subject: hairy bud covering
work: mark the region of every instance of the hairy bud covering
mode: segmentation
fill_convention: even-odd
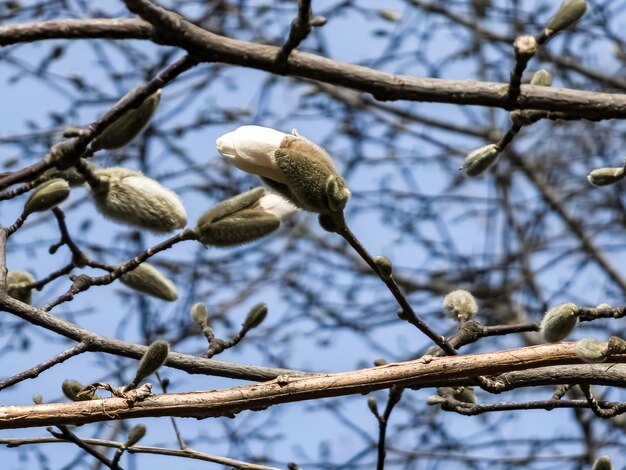
[[[246,332],[259,326],[263,322],[267,315],[268,311],[267,304],[261,303],[253,307],[248,314],[242,326],[242,330]]]
[[[541,322],[540,327],[540,332],[546,341],[551,342],[557,342],[562,340],[568,336],[576,326],[578,311],[578,306],[572,303],[566,303],[554,307],[547,312]]]
[[[587,363],[600,363],[606,361],[608,354],[608,349],[606,343],[603,343],[592,338],[586,338],[578,341],[576,344],[576,354],[581,360]]]
[[[590,184],[594,186],[604,186],[613,184],[623,179],[625,175],[625,172],[623,167],[610,168],[602,168],[591,171],[587,178]]]
[[[494,164],[499,156],[500,152],[496,144],[491,144],[482,147],[470,153],[466,158],[461,168],[467,176],[473,177],[481,174]]]
[[[546,28],[547,36],[552,36],[566,28],[570,27],[582,18],[586,11],[587,5],[585,0],[564,0],[555,14],[550,21]]]
[[[478,310],[478,307],[474,297],[471,293],[465,290],[456,290],[449,293],[444,297],[443,304],[444,311],[449,317],[459,321],[466,321],[473,317]]]
[[[139,384],[142,380],[156,371],[160,368],[166,360],[169,353],[169,342],[162,340],[157,340],[150,344],[147,350],[142,357],[137,368],[136,375],[132,383],[135,385]]]
[[[32,288],[27,287],[36,281],[33,275],[25,271],[8,271],[6,279],[7,287],[7,292],[9,296],[15,299],[28,304],[32,304]]]
[[[144,262],[136,268],[120,277],[120,281],[129,287],[138,291],[166,301],[173,301],[177,299],[177,290],[175,284],[153,266]]]
[[[70,187],[67,181],[63,179],[57,178],[44,183],[38,186],[32,191],[30,196],[24,206],[23,213],[26,215],[36,212],[46,211],[56,206],[65,200],[70,195]]]

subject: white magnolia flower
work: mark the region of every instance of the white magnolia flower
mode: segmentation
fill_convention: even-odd
[[[258,204],[264,211],[273,215],[283,220],[291,216],[297,211],[297,207],[281,196],[272,193],[268,193],[258,200]]]
[[[238,168],[261,177],[270,187],[300,208],[319,213],[327,213],[342,212],[350,196],[350,192],[345,181],[337,171],[331,158],[322,148],[295,133],[287,134],[265,127],[249,125],[241,127],[218,138],[216,142],[218,151],[232,164]]]
[[[271,179],[281,183],[287,182],[275,163],[275,151],[280,148],[283,141],[288,134],[266,127],[251,125],[241,127],[218,138],[216,144],[218,150],[231,164],[244,171]]]

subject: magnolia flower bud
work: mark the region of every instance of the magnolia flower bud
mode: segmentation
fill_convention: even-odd
[[[191,315],[194,322],[201,326],[207,325],[208,320],[208,311],[206,305],[203,303],[195,303],[191,309]]]
[[[577,321],[578,306],[572,303],[566,303],[554,307],[546,313],[540,324],[540,332],[546,341],[551,342],[556,342],[560,341],[569,335],[576,325]]]
[[[576,23],[586,12],[587,5],[585,0],[564,0],[555,14],[550,21],[546,28],[546,33],[548,36],[552,36]]]
[[[392,276],[393,267],[391,261],[387,257],[383,256],[377,256],[374,260],[383,279],[387,280],[391,278]]]
[[[576,354],[581,360],[587,363],[600,363],[606,361],[608,354],[608,349],[606,343],[603,343],[592,338],[586,338],[576,342]]]
[[[100,212],[112,219],[120,222],[157,232],[169,232],[186,226],[186,211],[181,201],[177,195],[154,180],[145,176],[140,172],[118,167],[114,167],[95,171],[94,175],[99,183],[91,187],[91,193]]]
[[[158,270],[153,266],[145,262],[134,269],[126,273],[120,277],[120,281],[129,287],[140,292],[168,301],[173,301],[177,299],[177,290],[173,282],[166,277]]]
[[[226,134],[216,140],[217,150],[233,165],[247,172],[258,175],[271,187],[299,207],[314,212],[338,212],[343,210],[350,196],[350,192],[344,179],[339,175],[329,155],[317,145],[298,135],[289,135],[272,129],[259,126],[242,126],[236,130]]]
[[[534,86],[546,86],[548,87],[552,85],[552,76],[550,72],[545,69],[541,69],[535,72],[531,80],[530,84]]]
[[[376,358],[373,362],[374,366],[382,366],[387,364],[387,361],[383,358]]]
[[[496,144],[491,144],[482,147],[470,153],[466,158],[461,169],[464,171],[466,175],[471,177],[480,175],[495,163],[500,153],[500,151]]]
[[[70,188],[68,182],[63,179],[57,178],[59,179],[54,179],[37,186],[32,192],[24,207],[23,212],[25,216],[34,212],[40,212],[49,210],[56,206],[67,198],[70,193]]]
[[[7,288],[7,292],[9,296],[24,303],[31,304],[32,300],[32,288],[27,287],[35,282],[35,278],[28,272],[22,271],[8,271],[6,279]]]
[[[131,447],[141,440],[145,435],[147,430],[145,425],[136,425],[131,428],[128,434],[127,440],[125,444],[126,447]]]
[[[131,142],[147,125],[159,104],[161,95],[161,89],[150,96],[137,108],[128,110],[107,127],[104,130],[92,143],[92,149],[95,151],[102,149],[114,149],[122,147]]]
[[[312,18],[310,22],[309,23],[311,27],[320,27],[324,26],[327,22],[328,21],[326,17],[322,16],[315,16],[317,17]]]
[[[135,386],[141,382],[145,378],[155,372],[166,360],[169,353],[169,342],[162,340],[157,340],[150,344],[147,350],[142,357],[138,365],[136,375],[132,383]]]
[[[280,222],[295,212],[296,207],[277,195],[267,193],[263,188],[259,187],[236,196],[220,203],[205,213],[198,221],[194,229],[197,239],[205,245],[220,246],[236,246],[256,240],[276,230],[280,226]]]
[[[82,384],[76,381],[72,380],[65,380],[62,384],[62,390],[65,396],[69,399],[73,401],[85,401],[93,399],[94,394],[90,395],[81,395],[79,398],[78,394],[81,390],[85,388]]]
[[[467,321],[479,310],[474,297],[471,293],[465,290],[456,290],[449,293],[444,297],[443,304],[444,311],[449,317],[458,321]]]
[[[260,303],[253,307],[248,314],[242,325],[242,331],[246,332],[259,326],[263,322],[266,317],[268,312],[268,308],[266,304]]]
[[[587,178],[590,184],[597,186],[603,186],[612,184],[617,182],[624,178],[625,174],[623,167],[615,168],[602,168],[591,171]]]
[[[372,397],[369,397],[367,401],[368,407],[372,413],[373,414],[376,416],[378,416],[379,412],[378,413],[378,408],[376,400]]]
[[[592,470],[612,470],[613,466],[609,456],[604,455],[600,457],[595,461],[593,465]]]
[[[33,403],[38,404],[42,404],[43,400],[43,398],[41,394],[34,394],[32,398]]]
[[[392,9],[380,9],[382,10],[378,10],[378,16],[383,19],[390,22],[396,22],[400,20],[401,19],[401,15],[399,11]]]

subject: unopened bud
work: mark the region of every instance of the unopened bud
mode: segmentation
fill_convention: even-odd
[[[24,303],[31,304],[32,302],[32,288],[28,286],[35,282],[35,278],[28,272],[24,271],[8,271],[6,279],[7,288],[7,292],[9,296]]]
[[[140,292],[168,301],[173,301],[177,299],[177,290],[173,282],[166,277],[154,267],[148,263],[144,262],[136,268],[120,277],[120,281],[129,287]]]
[[[456,400],[466,403],[475,404],[476,402],[476,397],[474,391],[474,387],[459,387],[453,395]]]
[[[24,207],[23,211],[25,215],[35,212],[40,212],[49,210],[65,200],[70,195],[70,188],[68,182],[59,178],[51,180],[36,187],[32,192]]]
[[[268,312],[267,304],[261,303],[253,307],[248,314],[242,326],[242,331],[248,332],[248,331],[257,327],[263,322]]]
[[[500,151],[496,144],[491,144],[482,147],[470,153],[466,158],[461,168],[465,173],[468,176],[472,177],[480,175],[495,163],[500,153]]]
[[[431,406],[438,405],[439,405],[448,401],[444,398],[438,395],[429,395],[426,400],[426,404]]]
[[[187,221],[185,208],[177,195],[154,180],[145,176],[140,172],[118,167],[101,169],[93,173],[99,183],[90,187],[96,206],[101,213],[113,220],[155,232],[165,233],[184,227]]]
[[[125,444],[126,447],[131,447],[141,440],[145,435],[147,430],[145,425],[136,425],[131,428],[128,434],[127,440]]]
[[[309,22],[310,26],[315,27],[320,27],[324,26],[327,22],[327,18],[323,16],[316,16]]]
[[[594,170],[587,176],[589,183],[595,186],[604,186],[613,184],[623,179],[625,175],[624,169],[623,167],[609,168],[607,167]]]
[[[534,86],[546,86],[548,87],[552,85],[552,74],[545,69],[541,69],[535,72],[531,80],[530,84]]]
[[[373,361],[374,366],[382,366],[387,364],[387,361],[383,358],[378,358]]]
[[[586,12],[587,5],[585,0],[564,0],[555,14],[550,21],[546,28],[546,33],[548,36],[552,36],[576,23]]]
[[[160,101],[161,93],[161,89],[150,96],[137,108],[128,110],[107,127],[103,131],[92,143],[92,149],[95,151],[102,149],[114,149],[122,147],[131,142],[144,128],[148,123],[157,108]]]
[[[376,416],[378,416],[378,408],[376,400],[372,397],[369,397],[367,401],[368,407],[372,413],[373,414]]]
[[[43,402],[43,398],[41,394],[34,394],[32,398],[32,401],[36,404],[40,404]]]
[[[208,319],[208,311],[206,305],[203,303],[197,303],[192,306],[191,311],[192,318],[194,322],[201,326],[207,325]]]
[[[374,260],[377,266],[378,270],[380,274],[383,279],[387,280],[391,279],[393,269],[391,261],[387,257],[383,256],[377,256]]]
[[[609,456],[604,455],[600,457],[595,461],[593,465],[592,470],[612,470],[613,466]]]
[[[471,293],[465,290],[456,290],[451,292],[444,297],[443,304],[444,311],[449,317],[458,321],[467,321],[478,311],[478,307],[474,297]]]
[[[399,11],[392,9],[380,9],[382,10],[378,10],[378,13],[379,17],[387,21],[392,22],[396,22],[400,20],[401,19],[401,15]]]
[[[157,340],[150,344],[147,350],[142,357],[138,365],[136,375],[133,381],[133,384],[137,385],[145,378],[153,373],[160,368],[166,360],[169,353],[169,342],[162,340]]]
[[[600,363],[606,361],[608,354],[608,349],[606,343],[603,343],[592,338],[586,338],[576,342],[576,354],[581,360],[587,363]]]
[[[81,390],[85,388],[82,384],[76,381],[72,380],[65,380],[62,384],[62,390],[65,396],[69,399],[73,401],[85,401],[93,399],[93,395],[82,395],[79,397],[78,395]]]
[[[546,341],[551,342],[556,342],[560,341],[569,335],[575,327],[577,322],[578,306],[572,303],[566,303],[554,307],[546,313],[540,324],[540,332]]]

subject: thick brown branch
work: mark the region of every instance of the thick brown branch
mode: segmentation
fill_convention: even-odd
[[[534,374],[535,384],[532,379],[517,386],[552,383],[564,383],[572,380],[567,373],[561,374],[558,366],[575,364],[579,371],[586,370],[594,373],[600,383],[626,382],[626,367],[617,363],[626,362],[626,356],[613,356],[610,364],[594,365],[581,365],[575,351],[575,343],[561,343],[550,345],[534,346],[483,354],[435,358],[429,357],[413,361],[342,373],[313,375],[308,377],[282,376],[269,382],[220,390],[158,395],[152,396],[130,407],[124,398],[115,398],[80,402],[19,406],[0,407],[0,429],[71,424],[81,424],[127,418],[169,416],[203,418],[230,415],[245,410],[260,410],[278,404],[331,397],[365,393],[394,386],[420,388],[454,384],[470,385],[476,377],[524,371],[528,374]],[[579,376],[580,382],[586,382],[581,372]],[[507,389],[513,388],[507,380]]]

